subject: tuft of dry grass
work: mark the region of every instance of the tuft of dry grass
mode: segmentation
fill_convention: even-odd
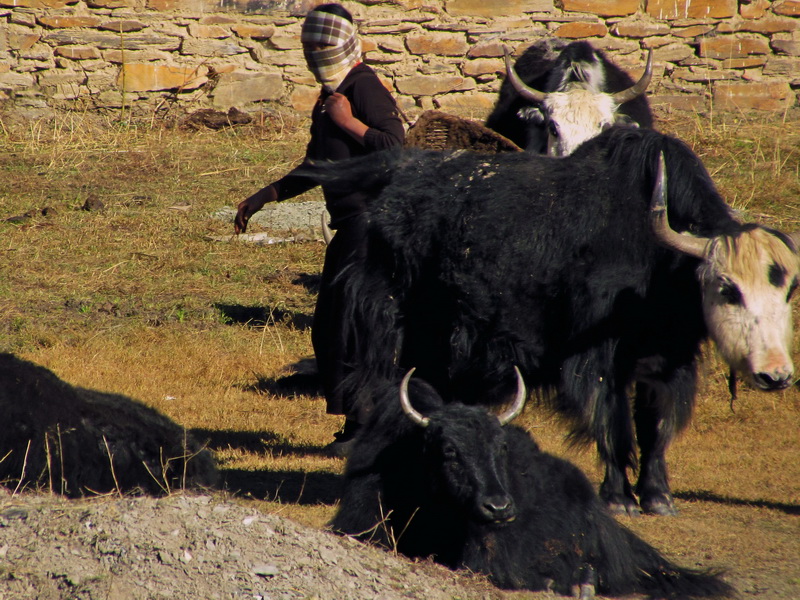
[[[216,210],[234,205],[301,160],[306,140],[306,122],[284,115],[265,115],[252,125],[229,130],[189,132],[148,122],[118,121],[74,114],[26,124],[0,114],[0,349],[41,364],[72,384],[123,394],[142,400],[194,432],[214,451],[231,494],[241,500],[321,528],[334,512],[343,462],[323,456],[321,450],[341,424],[341,417],[327,415],[319,395],[281,392],[274,383],[295,362],[312,354],[309,328],[325,246],[315,242],[269,246],[209,242],[205,236],[230,233],[233,225],[211,218]],[[795,459],[800,429],[800,392],[797,387],[771,396],[742,388],[732,411],[727,393],[726,368],[708,349],[695,421],[671,449],[668,457],[681,516],[674,519],[644,517],[626,524],[685,566],[726,566],[740,591],[770,598],[800,598],[800,577],[796,557],[800,555],[800,467]],[[685,140],[701,157],[730,204],[746,218],[789,230],[800,230],[800,113],[776,117],[732,115],[661,115],[656,126]],[[520,419],[544,448],[574,460],[598,483],[602,477],[592,449],[574,449],[563,444],[564,426],[553,417],[530,405]],[[89,200],[102,202],[102,210],[82,210]]]

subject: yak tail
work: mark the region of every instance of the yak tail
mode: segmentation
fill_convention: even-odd
[[[665,599],[678,600],[694,598],[729,598],[734,595],[735,589],[721,578],[723,571],[711,569],[693,569],[676,566],[654,548],[625,528],[621,528],[628,541],[630,552],[628,557],[632,562],[631,566],[637,571],[637,583],[635,592],[645,594],[652,599]]]
[[[337,195],[344,195],[356,192],[360,192],[370,195],[374,195],[378,193],[390,182],[400,158],[400,149],[392,149],[354,158],[337,161],[319,161],[309,160],[296,170],[295,174],[307,177],[324,187],[326,193]]]

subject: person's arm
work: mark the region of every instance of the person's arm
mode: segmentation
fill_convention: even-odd
[[[369,128],[365,123],[353,116],[351,104],[347,97],[340,93],[334,93],[325,100],[324,109],[334,122],[339,127],[360,143],[364,145],[364,138]]]
[[[280,179],[263,188],[238,204],[237,211],[234,221],[234,232],[237,234],[246,232],[248,220],[266,204],[272,202],[277,202],[292,198],[304,192],[309,190],[317,185],[315,181],[293,174],[297,167]]]
[[[363,135],[362,143],[368,151],[377,151],[403,145],[405,132],[396,103],[390,92],[383,85],[376,76],[359,78],[353,86],[350,103],[352,112],[367,128]]]

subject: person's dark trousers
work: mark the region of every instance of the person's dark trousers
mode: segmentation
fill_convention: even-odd
[[[350,369],[349,356],[349,346],[343,331],[343,323],[344,303],[342,278],[337,279],[337,275],[353,260],[363,258],[366,245],[366,218],[362,215],[356,215],[340,223],[335,234],[326,251],[312,327],[312,341],[323,391],[325,395],[328,413],[346,415],[348,421],[365,424],[370,406],[354,406],[352,399],[344,398],[341,392],[341,384]]]

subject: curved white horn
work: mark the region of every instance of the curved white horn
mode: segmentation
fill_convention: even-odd
[[[634,99],[645,92],[652,78],[653,62],[653,51],[650,47],[644,72],[637,83],[627,89],[617,92],[612,95],[613,100],[619,105]]]
[[[666,203],[667,191],[667,182],[663,151],[659,156],[657,175],[651,202],[651,223],[655,234],[662,243],[680,252],[699,258],[705,258],[708,239],[694,236],[689,234],[676,232],[669,226]]]
[[[321,214],[321,222],[323,234],[323,238],[326,244],[329,245],[334,235],[328,224],[325,210]]]
[[[408,383],[415,369],[414,367],[407,372],[402,381],[400,389],[400,400],[403,411],[409,418],[414,423],[422,427],[427,427],[430,422],[429,418],[425,417],[412,407],[410,401],[408,394]]]
[[[507,78],[516,91],[524,98],[533,102],[541,103],[546,98],[546,94],[526,85],[518,75],[515,70],[510,61],[509,51],[508,47],[504,46],[504,56]]]
[[[517,391],[516,396],[512,405],[506,412],[498,416],[501,425],[505,425],[515,418],[521,413],[527,398],[527,392],[524,380],[517,366],[514,367],[517,379]]]
[[[798,252],[800,255],[800,231],[795,232],[787,234],[791,238],[799,252]]]

